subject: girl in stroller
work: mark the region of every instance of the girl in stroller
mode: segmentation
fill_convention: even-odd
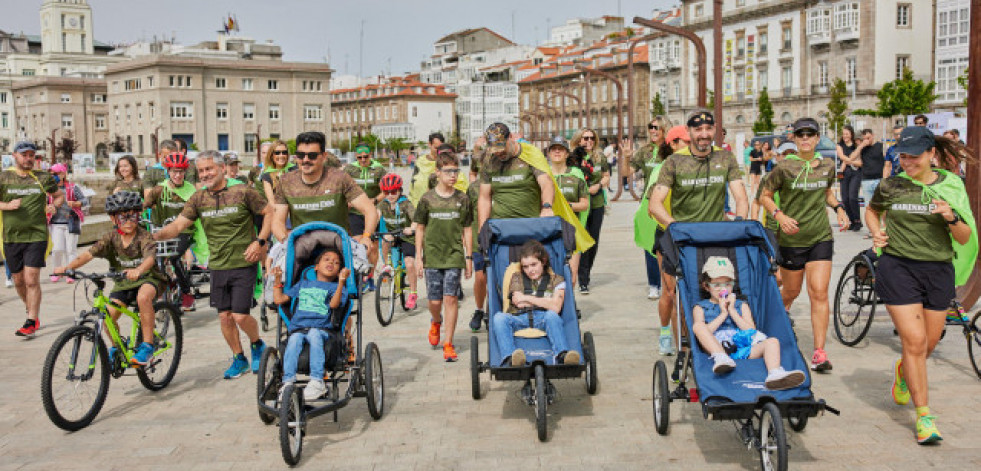
[[[733,293],[735,271],[729,259],[724,257],[710,256],[701,270],[700,285],[711,297],[700,301],[692,308],[693,331],[700,344],[714,361],[713,372],[717,374],[727,373],[736,367],[734,359],[750,359],[763,358],[768,372],[764,385],[771,390],[781,390],[797,387],[805,381],[805,373],[799,370],[787,371],[781,366],[779,341],[755,330],[755,325],[748,303],[738,300]]]

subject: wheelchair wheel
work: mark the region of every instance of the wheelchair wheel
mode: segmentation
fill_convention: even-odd
[[[172,380],[176,373],[181,359],[183,338],[182,325],[179,315],[181,311],[174,305],[167,302],[157,302],[154,306],[155,310],[154,347],[157,350],[168,348],[167,350],[153,356],[148,365],[136,369],[137,376],[144,387],[152,391],[157,391],[167,386]]]
[[[586,371],[585,373],[587,394],[594,395],[597,393],[599,384],[597,368],[597,359],[596,350],[591,332],[586,332],[583,337],[583,347]]]
[[[283,394],[283,401],[280,407],[279,414],[280,442],[283,459],[290,466],[296,465],[300,461],[302,450],[302,442],[305,431],[305,413],[301,390],[294,384],[289,384]]]
[[[787,420],[792,430],[796,432],[801,432],[805,429],[808,422],[808,416],[804,415],[797,417],[788,417]]]
[[[852,260],[843,272],[836,289],[834,307],[834,325],[836,335],[841,343],[847,346],[853,346],[859,343],[867,334],[873,321],[877,301],[871,272],[867,264],[861,260]],[[864,276],[859,272],[865,272]]]
[[[364,384],[369,412],[372,418],[377,420],[382,417],[384,410],[384,382],[381,358],[379,351],[375,343],[369,342],[365,348],[364,370],[365,380]]]
[[[547,382],[545,377],[544,366],[540,364],[535,366],[535,407],[537,431],[539,440],[543,442],[547,440]]]
[[[476,336],[472,336],[470,342],[470,366],[471,378],[472,396],[475,401],[481,399],[480,381],[479,372],[480,374],[479,355],[478,349],[479,345],[479,341]]]
[[[277,396],[282,374],[279,355],[277,349],[272,346],[267,346],[263,353],[260,364],[257,376],[257,399],[259,404],[276,406]],[[270,424],[276,419],[275,415],[268,413],[261,406],[258,408],[261,421],[265,424]]]
[[[764,406],[759,418],[759,450],[762,469],[766,471],[772,470],[785,471],[788,465],[788,456],[786,434],[778,407],[773,402],[768,402]]]
[[[668,378],[666,367],[663,361],[659,360],[654,364],[652,385],[653,393],[653,412],[656,430],[661,435],[666,435],[669,427],[670,409],[670,396]]]
[[[386,326],[390,324],[393,318],[395,309],[395,284],[391,275],[387,274],[383,274],[379,277],[375,293],[375,298],[376,314],[379,322],[382,326]]]
[[[978,377],[981,378],[981,310],[973,316],[969,324],[964,328],[968,330],[966,334],[968,346],[968,350],[972,365]]]
[[[108,392],[110,376],[110,367],[106,347],[93,328],[86,326],[75,326],[65,331],[55,340],[44,361],[41,388],[43,406],[50,420],[61,429],[69,431],[77,431],[89,425],[97,415],[103,406]]]

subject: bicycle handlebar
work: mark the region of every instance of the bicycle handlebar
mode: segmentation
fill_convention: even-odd
[[[67,270],[62,274],[74,279],[80,279],[101,280],[107,278],[118,279],[125,278],[126,274],[123,272],[113,272],[113,271],[101,273],[86,273],[76,270]]]
[[[389,236],[401,238],[408,237],[414,235],[414,230],[410,230],[410,234],[404,234],[402,230],[395,230],[397,231],[381,232],[376,232],[371,236],[373,240],[377,240],[385,236]]]

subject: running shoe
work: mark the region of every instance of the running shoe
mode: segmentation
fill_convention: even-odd
[[[391,275],[393,272],[393,268],[389,265],[384,265],[381,269],[380,273],[382,274],[386,274]]]
[[[237,378],[250,371],[250,366],[248,361],[243,354],[238,354],[232,358],[232,362],[229,368],[224,372],[224,379],[230,379]]]
[[[475,332],[479,331],[481,326],[484,314],[483,310],[477,309],[474,313],[469,325],[472,331]]]
[[[902,365],[902,359],[897,359],[894,365],[894,382],[891,389],[892,398],[897,405],[905,405],[909,403],[910,399],[910,393],[903,374]]]
[[[324,381],[318,380],[310,380],[304,388],[303,393],[304,401],[314,401],[324,396],[328,391],[327,387]]]
[[[588,295],[589,293],[589,289],[587,285],[580,285],[580,291],[579,289],[580,294],[584,295]]]
[[[142,342],[138,347],[136,352],[132,358],[131,363],[137,366],[143,366],[147,365],[150,360],[153,356],[154,348],[152,344],[146,342]]]
[[[251,369],[253,373],[258,373],[259,368],[261,360],[263,353],[268,346],[260,339],[257,345],[253,344],[251,347]]]
[[[7,288],[11,288],[13,287],[13,283],[10,279],[6,279],[8,280],[5,280],[5,287]]]
[[[195,299],[193,295],[189,293],[181,294],[181,306],[182,310],[187,311],[195,311]]]
[[[415,293],[410,293],[407,295],[406,304],[406,309],[411,310],[415,308],[417,303],[418,295]]]
[[[72,284],[74,283],[74,279],[70,277],[65,277],[65,282],[68,284]]]
[[[22,327],[16,331],[16,335],[19,336],[32,338],[36,333],[40,326],[39,321],[27,319]]]
[[[966,323],[970,321],[969,317],[963,310],[960,306],[953,307],[947,309],[946,316],[946,322],[961,322]]]
[[[446,342],[443,347],[444,360],[447,362],[456,362],[458,358],[453,345]]]
[[[650,288],[649,286],[648,299],[652,300],[660,298],[661,294],[661,291],[659,287],[651,286]]]
[[[525,366],[526,362],[526,356],[524,350],[519,348],[514,351],[510,357],[511,366],[516,367],[521,367]]]
[[[49,279],[50,279],[50,282],[55,283],[59,282],[60,281],[60,277],[59,276],[51,275]]]
[[[665,334],[661,334],[659,337],[659,348],[661,356],[671,356],[675,354],[675,350],[673,342],[673,336],[669,333]]]
[[[429,330],[428,336],[429,342],[431,346],[436,347],[439,343],[440,338],[440,334],[441,322],[431,322],[431,326]]]
[[[813,355],[810,368],[814,371],[820,372],[824,372],[832,370],[832,366],[827,356],[826,352],[822,349],[816,349]]]
[[[927,444],[943,440],[942,437],[935,424],[936,417],[932,415],[919,416],[916,423],[916,428],[917,440],[919,444]]]

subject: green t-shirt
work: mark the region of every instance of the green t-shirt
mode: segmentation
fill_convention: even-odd
[[[144,204],[152,208],[152,220],[155,226],[163,226],[166,220],[180,215],[184,208],[186,203],[186,199],[180,195],[187,195],[188,200],[195,191],[194,186],[188,182],[184,181],[182,187],[176,190],[171,187],[171,183],[168,181],[158,185],[150,190],[149,197]],[[183,232],[189,234],[194,232],[193,226]]]
[[[226,186],[216,193],[206,188],[202,188],[193,194],[187,202],[181,215],[191,220],[200,220],[204,231],[207,235],[207,241],[210,253],[209,268],[215,270],[226,270],[247,267],[254,264],[245,260],[244,252],[251,243],[257,239],[255,218],[261,214],[266,205],[265,199],[253,188],[247,185]]]
[[[411,228],[413,221],[414,209],[412,203],[404,196],[398,200],[396,204],[392,204],[387,198],[380,201],[377,205],[387,232],[401,231],[406,228]],[[415,244],[415,236],[406,236],[402,235],[403,240],[410,244]]]
[[[471,206],[471,215],[472,221],[471,225],[472,231],[472,240],[471,253],[476,253],[480,251],[478,239],[479,225],[477,207],[479,196],[479,181],[475,181],[470,184],[466,193],[469,199]]]
[[[836,171],[833,159],[821,158],[817,155],[809,162],[805,161],[798,157],[791,155],[776,165],[761,185],[780,196],[780,209],[788,216],[798,222],[799,231],[795,234],[787,234],[781,231],[777,232],[778,242],[781,247],[810,247],[820,242],[832,240],[832,233],[827,212],[826,195],[827,189],[831,188],[836,178]]]
[[[488,158],[482,167],[479,181],[483,185],[490,185],[492,192],[492,205],[490,218],[529,218],[538,217],[541,211],[541,189],[536,178],[544,173],[533,167],[519,157],[515,156],[505,161],[495,158]]]
[[[363,167],[356,163],[347,165],[344,170],[364,192],[370,199],[374,200],[380,194],[380,180],[386,173],[385,168],[377,162],[373,161],[369,167]],[[354,208],[350,208],[350,213],[355,214],[362,214]]]
[[[472,209],[470,200],[465,193],[455,189],[452,195],[445,198],[437,194],[435,189],[427,192],[422,196],[416,209],[414,220],[420,224],[425,225],[423,252],[423,264],[425,268],[440,269],[465,267],[465,255],[462,237],[463,229],[472,224]]]
[[[582,176],[569,172],[571,173],[557,174],[553,175],[558,185],[558,189],[570,204],[579,202],[581,198],[590,196],[585,181]]]
[[[124,246],[121,234],[114,230],[105,233],[94,245],[89,248],[89,253],[94,257],[106,259],[113,271],[119,271],[137,268],[147,258],[156,256],[157,246],[150,233],[142,227],[138,227],[133,239],[128,246]],[[151,269],[134,281],[127,279],[117,280],[114,284],[113,291],[122,291],[140,287],[144,283],[152,283],[159,291],[167,283],[167,279],[159,270],[155,263]]]
[[[605,156],[601,150],[595,150],[590,156],[590,161],[593,165],[594,169],[587,186],[592,186],[601,182],[604,173],[611,173],[611,168]],[[604,189],[602,188],[595,194],[590,196],[590,209],[594,209],[604,207],[606,203],[604,193]]]
[[[643,171],[644,188],[647,188],[647,184],[650,178],[651,173],[657,164],[657,156],[659,148],[656,144],[649,142],[635,151],[630,163],[633,171]]]
[[[143,196],[144,184],[141,179],[134,179],[128,182],[121,178],[116,177],[108,191],[112,192],[117,188],[121,191],[130,191],[139,193],[141,197]]]
[[[780,228],[779,224],[773,216],[765,213],[764,220],[764,226],[776,234]],[[754,198],[755,201],[759,201],[762,194],[762,191],[768,179],[772,173],[764,175],[760,184],[758,185],[756,194]],[[774,202],[780,207],[780,197],[778,193],[774,193]],[[763,208],[764,213],[767,211]],[[758,215],[754,214],[754,218]],[[760,207],[762,207],[761,203]]]
[[[730,152],[717,148],[705,157],[694,157],[687,148],[669,156],[661,167],[656,184],[668,187],[671,191],[671,214],[678,222],[713,222],[725,220],[724,202],[729,182],[742,180],[742,172],[735,158]]]
[[[4,243],[16,243],[43,242],[48,240],[48,234],[46,213],[47,195],[58,191],[58,186],[50,173],[41,171],[33,171],[21,177],[15,170],[11,169],[0,173],[0,201],[9,202],[17,199],[21,200],[20,207],[16,210],[10,210],[2,211],[3,232],[2,239]]]
[[[870,202],[870,207],[880,213],[885,212],[885,231],[889,238],[887,246],[882,249],[882,253],[922,261],[951,261],[954,254],[948,226],[941,215],[930,213],[934,206],[930,197],[924,194],[923,189],[908,179],[898,176],[893,176],[880,182]],[[938,180],[929,186],[937,185],[947,177],[938,173]]]
[[[337,168],[326,166],[319,180],[311,184],[304,182],[300,171],[287,172],[280,177],[279,184],[275,186],[274,193],[275,204],[288,205],[290,221],[294,227],[308,222],[321,221],[333,223],[349,231],[348,205],[365,192],[356,185],[349,175]]]

